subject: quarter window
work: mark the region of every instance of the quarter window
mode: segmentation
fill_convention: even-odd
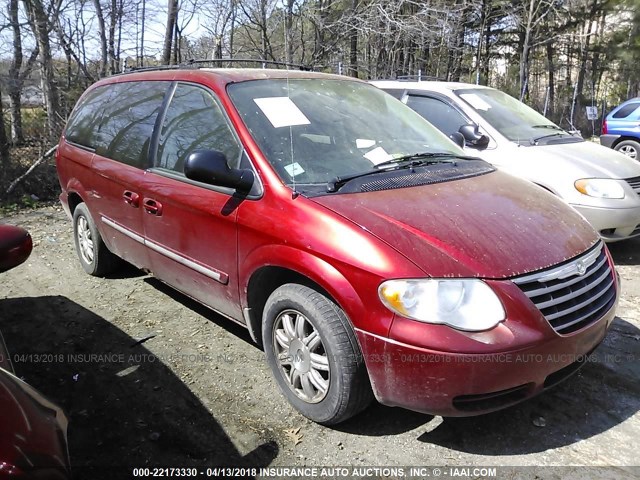
[[[190,154],[197,150],[215,150],[224,153],[231,167],[238,166],[241,150],[239,144],[232,132],[221,109],[210,93],[201,87],[181,84],[176,89],[166,113],[161,130],[156,166],[183,174],[185,161]]]
[[[108,104],[111,90],[108,86],[103,86],[94,89],[87,93],[77,105],[67,124],[65,136],[68,141],[82,146],[94,149],[96,148],[96,135],[101,121],[103,117],[103,113]]]
[[[630,103],[620,108],[612,117],[615,118],[625,118],[627,117],[637,109],[640,105],[640,103],[633,102],[635,103]]]

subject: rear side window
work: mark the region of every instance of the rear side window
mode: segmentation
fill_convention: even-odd
[[[96,149],[96,135],[105,110],[108,104],[112,88],[109,86],[103,86],[94,89],[87,93],[77,106],[67,124],[65,137],[69,142],[93,149]]]
[[[193,85],[179,84],[176,89],[165,115],[161,131],[156,163],[156,167],[166,169],[183,174],[185,161],[190,154],[196,150],[215,150],[224,153],[230,166],[234,167],[238,166],[241,150],[239,144],[228,124],[227,120],[220,107],[208,90]]]
[[[155,123],[163,102],[165,93],[171,82],[150,82],[127,82],[114,85],[108,105],[104,109],[103,119],[100,125],[96,140],[96,153],[111,159],[140,168],[147,168],[149,146]]]
[[[410,95],[407,101],[407,105],[413,109],[437,128],[446,135],[450,135],[458,131],[460,127],[471,122],[461,114],[454,107],[443,101],[431,97]]]
[[[612,118],[626,118],[632,113],[640,106],[640,102],[634,102],[623,106],[615,113],[612,116]]]

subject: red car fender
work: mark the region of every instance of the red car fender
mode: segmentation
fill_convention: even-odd
[[[376,325],[366,325],[368,330],[380,335],[387,335],[393,316],[377,299],[377,289],[380,279],[370,275],[368,279],[360,278],[361,291],[372,291],[372,297],[363,298],[344,275],[328,262],[310,253],[286,245],[265,245],[254,250],[239,264],[239,276],[241,288],[241,302],[243,309],[248,307],[249,284],[252,277],[259,269],[266,267],[279,267],[293,271],[311,280],[323,288],[344,311],[354,327],[360,328],[363,322],[370,318],[376,318],[380,320]],[[376,309],[380,309],[375,315],[371,312]],[[376,299],[374,304],[371,299]]]

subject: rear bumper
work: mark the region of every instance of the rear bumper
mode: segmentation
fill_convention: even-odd
[[[601,319],[575,334],[564,336],[557,335],[551,340],[518,350],[504,351],[493,354],[460,354],[426,349],[402,343],[358,330],[357,334],[364,354],[374,392],[379,402],[391,406],[398,406],[420,412],[445,416],[471,416],[498,410],[514,404],[533,396],[567,378],[588,360],[588,356],[604,339],[608,327],[615,316],[615,304]]]
[[[618,241],[635,236],[640,235],[640,205],[630,208],[602,208],[572,204],[571,206],[584,216],[587,220],[602,237],[605,241]]]
[[[609,148],[613,148],[613,144],[622,136],[620,135],[608,134],[604,134],[599,137],[600,141],[600,144],[604,146]]]

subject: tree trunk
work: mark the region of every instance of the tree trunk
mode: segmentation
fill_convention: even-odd
[[[350,56],[349,64],[350,62],[349,71],[349,75],[353,77],[358,78],[358,66],[357,62],[358,58],[358,32],[356,28],[352,27],[349,33]],[[355,24],[356,13],[358,6],[359,0],[352,0],[352,18]]]
[[[324,0],[317,0],[316,5],[317,15],[319,19],[313,22],[314,30],[314,49],[312,59],[312,63],[318,64],[318,63],[322,64],[326,62],[325,47],[325,38],[327,10],[328,8],[325,4]]]
[[[293,39],[293,12],[294,0],[286,0],[285,19],[285,38],[286,42],[285,55],[285,61],[288,63],[293,63],[294,42]]]
[[[174,32],[177,20],[178,6],[178,0],[168,0],[168,9],[167,22],[164,41],[162,60],[162,63],[166,65],[170,64],[171,58],[173,38],[174,38]]]
[[[21,97],[22,83],[20,80],[20,72],[23,60],[22,43],[18,13],[18,0],[10,0],[9,9],[9,18],[13,34],[13,56],[9,70],[8,94],[10,107],[11,131],[11,137],[14,144],[21,144],[24,140],[22,127],[21,104]],[[6,136],[3,123],[2,127],[4,136],[4,141],[6,144]]]
[[[101,55],[100,60],[100,71],[99,76],[102,77],[106,76],[108,57],[106,30],[103,11],[99,0],[94,0],[94,4],[96,12],[96,16],[98,23],[98,31]]]
[[[146,0],[142,0],[142,10],[141,27],[140,50],[140,59],[139,66],[144,68],[144,35],[145,31],[146,11]]]
[[[465,31],[465,20],[467,16],[467,6],[462,11],[461,18],[457,19],[455,31],[453,52],[448,56],[446,79],[449,81],[460,81],[464,43]],[[456,12],[462,5],[464,0],[456,0]]]
[[[232,11],[231,13],[229,41],[229,58],[233,58],[234,46],[234,39],[235,27],[237,12],[237,8],[236,1],[232,0],[231,5]]]
[[[109,73],[113,74],[117,72],[116,60],[115,47],[115,34],[117,22],[117,0],[111,0],[110,20],[108,37],[108,41]]]
[[[582,107],[584,104],[584,94],[583,94],[587,63],[591,37],[591,32],[597,7],[597,0],[594,0],[588,13],[585,6],[585,12],[588,19],[583,27],[583,40],[580,46],[580,53],[576,91],[575,110],[579,115],[582,111]]]
[[[49,20],[40,0],[23,0],[29,15],[32,19],[32,25],[35,30],[34,35],[38,44],[40,53],[40,62],[43,90],[46,106],[48,134],[52,141],[59,136],[59,121],[60,105],[58,93],[55,83],[54,69],[49,38]]]
[[[4,113],[1,101],[0,104],[0,184],[3,184],[8,170],[10,166],[10,160],[8,139],[6,133],[4,119]],[[0,96],[1,98],[1,91]],[[1,88],[1,82],[0,85]]]
[[[484,30],[483,35],[484,33],[484,52],[483,61],[481,62],[480,83],[484,85],[489,85],[491,49],[491,30],[493,18],[492,14],[493,10],[492,0],[485,0],[487,7],[487,11],[485,15]]]

